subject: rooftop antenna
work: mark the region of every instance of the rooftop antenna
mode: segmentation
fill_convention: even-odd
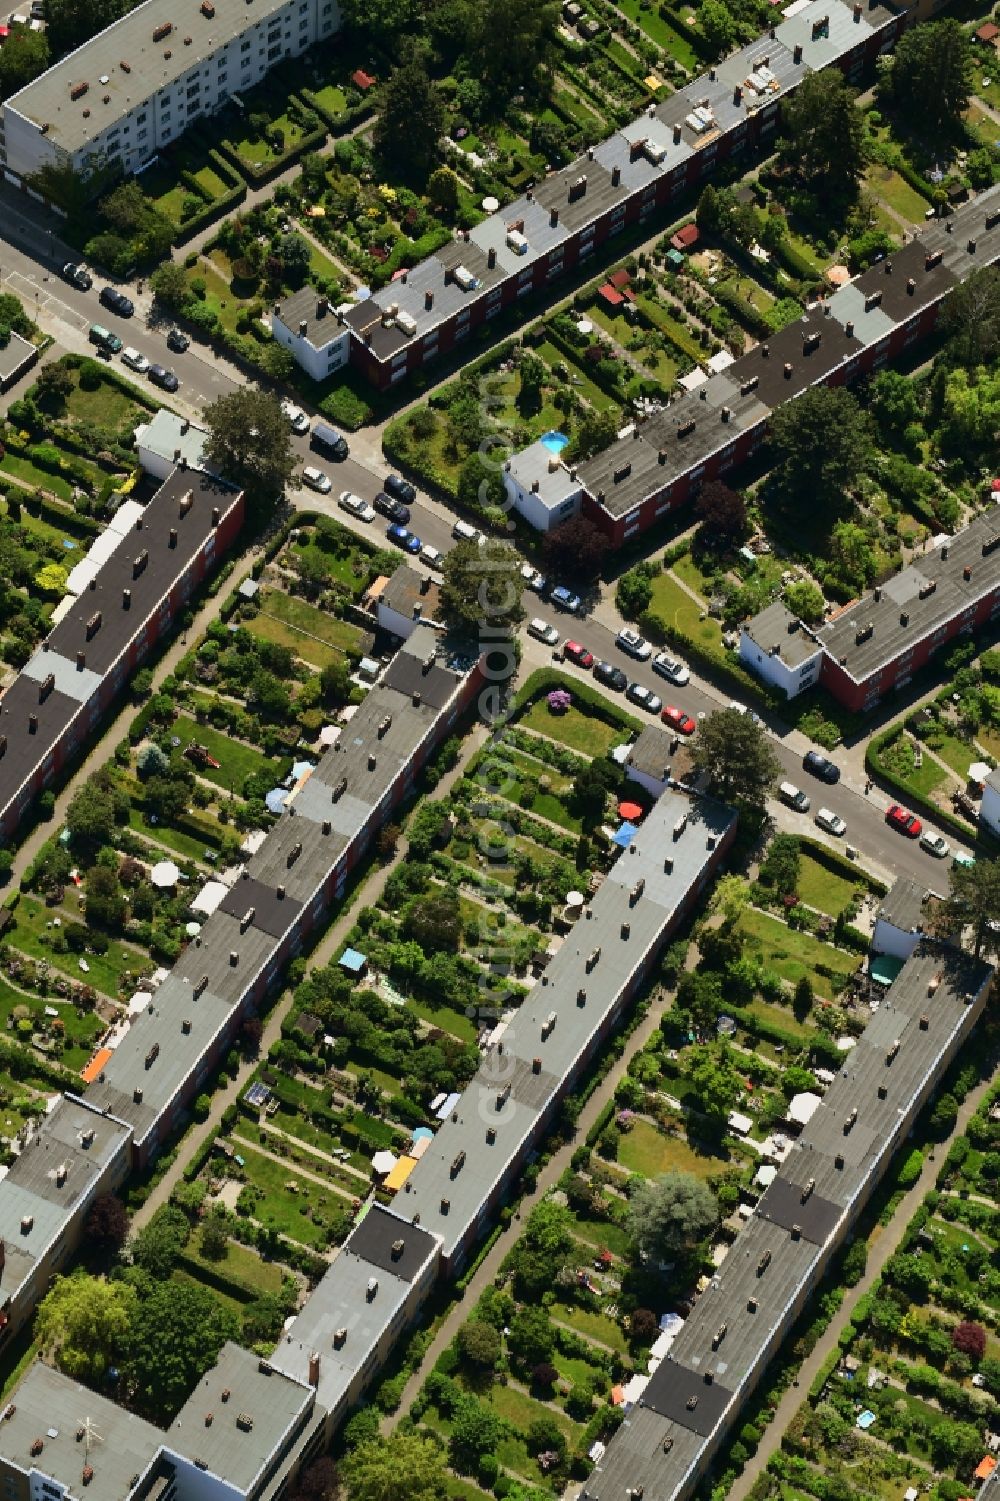
[[[84,1444],[86,1458],[89,1458],[93,1445],[104,1442],[103,1436],[98,1433],[92,1419],[88,1416],[81,1421],[79,1427],[82,1432],[82,1440]]]

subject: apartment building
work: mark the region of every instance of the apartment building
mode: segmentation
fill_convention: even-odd
[[[0,129],[0,159],[8,177],[24,183],[43,166],[67,168],[84,177],[101,167],[127,175],[139,172],[196,120],[213,114],[232,98],[258,84],[279,61],[296,57],[340,28],[339,0],[176,0],[168,6],[161,0],[147,0],[5,101]]]
[[[348,363],[350,336],[325,296],[306,286],[273,306],[270,316],[270,327],[275,341],[291,352],[298,365],[315,381],[321,382]]]

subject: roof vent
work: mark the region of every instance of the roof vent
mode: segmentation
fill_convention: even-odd
[[[144,1060],[145,1068],[148,1070],[156,1060],[159,1054],[160,1048],[159,1042],[154,1042],[152,1046],[147,1053]]]
[[[404,1251],[405,1243],[403,1239],[399,1238],[392,1243],[391,1250],[391,1258],[395,1261],[400,1259]]]
[[[845,1135],[849,1133],[857,1121],[858,1115],[858,1110],[855,1106],[849,1113],[844,1122],[843,1130]]]
[[[535,1056],[532,1061],[532,1070],[533,1074],[540,1075],[542,1068],[542,1058]]]
[[[747,1311],[755,1314],[758,1309],[758,1299],[755,1297],[749,1297],[747,1304]]]
[[[886,1054],[886,1066],[890,1065],[898,1054],[900,1045],[900,1041],[898,1038],[893,1040]]]
[[[727,1324],[724,1322],[716,1332],[712,1340],[712,1349],[717,1350],[726,1336],[727,1330]]]
[[[887,1099],[888,1091],[887,1086],[883,1084],[880,1084],[877,1089],[878,1099],[883,1100]]]

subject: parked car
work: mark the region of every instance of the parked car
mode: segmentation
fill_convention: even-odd
[[[190,338],[185,332],[176,327],[172,327],[167,333],[166,340],[168,348],[173,352],[182,353],[187,351],[190,346]]]
[[[564,586],[557,586],[551,590],[550,600],[558,609],[575,614],[579,613],[582,606],[582,599]]]
[[[180,382],[174,372],[158,364],[152,364],[146,373],[149,379],[156,385],[169,392],[174,392],[178,389]]]
[[[414,555],[419,554],[422,544],[419,538],[402,525],[393,522],[386,530],[386,538],[409,553]]]
[[[474,541],[481,545],[486,542],[485,534],[467,522],[460,519],[455,522],[452,529],[452,536],[457,541]],[[385,486],[388,490],[388,481]]]
[[[527,629],[529,635],[549,646],[556,646],[560,639],[559,634],[555,627],[541,618],[536,616],[529,623]]]
[[[886,822],[899,832],[910,838],[918,838],[922,831],[922,823],[915,815],[898,804],[893,804],[886,813]]]
[[[618,692],[624,692],[628,684],[628,680],[624,671],[606,660],[602,660],[595,663],[593,670],[594,678],[601,684]]]
[[[821,780],[831,785],[837,783],[840,778],[840,770],[833,761],[814,750],[809,750],[803,758],[803,768]]]
[[[443,554],[436,548],[428,544],[422,544],[420,556],[430,567],[440,568],[443,562]]]
[[[829,809],[822,807],[817,812],[814,820],[817,826],[829,833],[838,837],[842,836],[846,833],[847,825],[844,819]]]
[[[305,466],[302,472],[303,482],[312,489],[325,494],[332,490],[332,483],[329,477],[325,472],[314,466]]]
[[[651,664],[653,671],[677,686],[683,686],[687,684],[690,678],[690,671],[680,660],[673,658],[666,652],[660,652],[654,656]]]
[[[661,717],[664,722],[682,735],[690,735],[696,730],[696,721],[688,714],[676,706],[668,705],[663,708]]]
[[[123,347],[123,343],[119,336],[96,323],[90,326],[88,333],[88,340],[107,354],[121,353]]]
[[[61,274],[66,281],[80,290],[89,291],[93,284],[93,278],[83,265],[71,262],[65,264],[62,268]]]
[[[122,362],[135,372],[142,374],[147,373],[150,367],[150,361],[146,356],[132,347],[124,347],[121,356]]]
[[[521,576],[528,589],[540,595],[544,592],[546,585],[546,579],[542,573],[527,562],[521,565]]]
[[[349,448],[346,440],[339,431],[327,423],[318,420],[312,430],[310,442],[312,447],[339,462],[347,458],[349,453]]]
[[[340,493],[338,500],[339,506],[357,519],[367,523],[374,521],[376,513],[373,507],[359,496],[348,489]]]
[[[730,701],[727,707],[732,710],[744,716],[748,716],[755,724],[761,724],[760,716],[746,705],[738,701]]]
[[[807,812],[810,806],[810,800],[807,794],[789,781],[781,781],[778,789],[781,800],[798,812]]]
[[[580,643],[575,641],[567,641],[564,647],[564,654],[572,662],[583,669],[588,670],[594,666],[594,655]]]
[[[950,852],[950,846],[943,836],[931,830],[927,830],[920,836],[920,847],[937,858],[945,858]]]
[[[127,318],[134,314],[134,305],[131,299],[117,289],[106,285],[99,294],[99,301],[119,316]]]
[[[412,505],[416,501],[417,495],[415,487],[403,478],[395,474],[388,474],[383,485],[384,491],[390,495],[408,505]]]
[[[652,654],[652,646],[636,632],[624,627],[616,637],[616,645],[628,655],[638,660],[648,660]]]
[[[309,431],[310,424],[307,416],[302,408],[285,398],[281,403],[282,412],[294,432],[299,435],[303,435]]]
[[[379,492],[374,499],[373,503],[375,510],[396,524],[403,525],[409,522],[411,513],[409,508],[401,502],[383,492]]]
[[[662,707],[662,700],[659,696],[643,685],[637,682],[631,682],[626,690],[626,697],[633,703],[652,714],[658,714]]]

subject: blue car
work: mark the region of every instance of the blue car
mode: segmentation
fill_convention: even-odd
[[[574,594],[564,586],[557,586],[551,590],[550,599],[557,608],[575,614],[580,611],[582,604],[580,597]]]
[[[391,524],[387,529],[386,535],[389,540],[409,553],[414,555],[419,554],[422,546],[421,539],[399,524]]]

